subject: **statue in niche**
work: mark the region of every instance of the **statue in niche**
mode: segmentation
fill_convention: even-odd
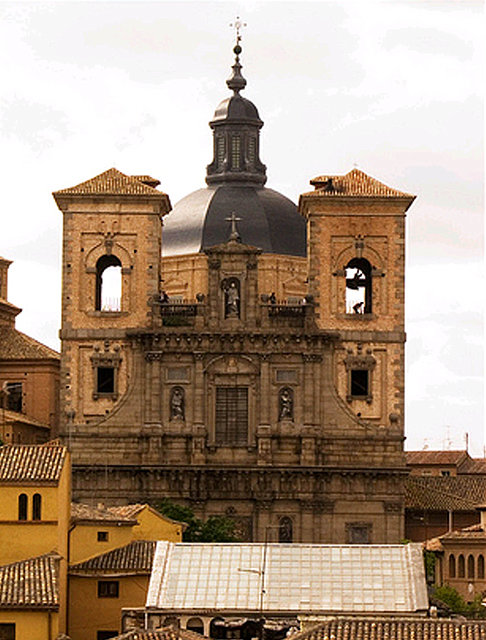
[[[224,283],[225,309],[225,318],[233,317],[238,318],[240,317],[240,304],[239,281],[233,278],[229,280]]]
[[[170,419],[172,420],[176,419],[180,420],[184,420],[184,390],[180,387],[174,387],[171,392],[170,409]]]
[[[285,420],[283,419],[293,420],[293,395],[291,390],[287,388],[280,390],[279,403],[279,420]]]

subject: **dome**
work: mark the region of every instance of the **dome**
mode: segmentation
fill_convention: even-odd
[[[234,211],[239,220],[237,226],[242,242],[259,248],[265,253],[281,254],[306,257],[306,224],[304,219],[298,212],[296,205],[283,195],[272,189],[250,185],[221,184],[200,189],[186,196],[176,204],[170,214],[164,218],[163,241],[163,257],[197,253],[212,246],[228,241],[232,224],[227,220]]]
[[[214,115],[213,122],[221,120],[232,121],[247,121],[249,120],[255,123],[261,123],[256,106],[249,100],[237,94],[223,100],[218,106]]]

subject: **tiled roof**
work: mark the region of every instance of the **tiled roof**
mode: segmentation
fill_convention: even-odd
[[[90,505],[82,503],[77,503],[73,502],[71,505],[71,519],[75,522],[101,522],[133,525],[137,524],[136,518],[127,516],[117,513],[115,513],[101,505],[94,507]]]
[[[473,458],[466,460],[460,469],[460,473],[473,474],[482,474],[486,475],[486,458]]]
[[[468,458],[470,457],[466,451],[438,450],[423,450],[419,451],[405,451],[407,465],[457,465]]]
[[[114,515],[121,516],[126,518],[135,519],[142,510],[147,509],[158,516],[165,521],[180,525],[181,525],[183,529],[187,528],[187,524],[170,518],[167,516],[159,512],[149,505],[145,503],[146,504],[133,504],[108,507],[107,510]]]
[[[113,573],[128,573],[126,572],[148,574],[151,572],[156,543],[155,541],[146,541],[136,540],[122,547],[114,549],[74,565],[70,566],[70,573],[106,572]]]
[[[35,482],[53,484],[58,483],[66,457],[67,449],[57,444],[46,443],[39,445],[5,445],[0,448],[0,483],[31,483]]]
[[[410,640],[486,640],[486,622],[482,621],[466,622],[457,620],[431,619],[411,619],[389,618],[385,619],[363,618],[335,618],[326,621],[306,631],[293,635],[291,640],[389,640],[393,639]]]
[[[90,179],[75,186],[54,192],[53,196],[66,195],[96,195],[100,194],[107,195],[142,195],[155,196],[161,198],[167,195],[142,182],[136,177],[126,175],[114,168],[108,170]]]
[[[28,360],[51,359],[60,360],[60,354],[32,338],[22,333],[11,326],[0,326],[0,360]]]
[[[486,542],[486,532],[483,526],[480,523],[458,530],[452,531],[440,536],[440,541],[463,541],[461,540],[473,541],[477,540],[478,541]]]
[[[57,608],[59,604],[58,577],[59,565],[59,555],[51,553],[0,567],[0,608]]]
[[[158,541],[146,604],[161,611],[212,610],[250,613],[263,611],[266,615],[306,613],[378,613],[391,612],[406,614],[426,610],[428,605],[421,546],[417,544],[399,545],[350,545],[231,543],[173,543]],[[261,571],[265,564],[265,592],[262,603]]]
[[[50,431],[50,425],[45,424],[40,422],[33,418],[29,417],[25,414],[4,409],[2,411],[2,419],[5,424],[10,423],[18,423],[30,425],[36,427],[45,429]]]
[[[394,189],[375,179],[355,167],[345,175],[327,175],[314,178],[309,182],[315,187],[315,191],[304,193],[303,196],[329,196],[327,197],[342,196],[378,197],[411,198],[416,198],[413,195]]]
[[[406,508],[411,509],[442,511],[474,511],[478,505],[484,502],[486,498],[486,476],[476,475],[462,475],[445,477],[439,476],[411,476],[406,480]]]
[[[157,179],[149,175],[133,175],[130,177],[134,178],[143,183],[154,188],[159,185],[160,185],[160,181]]]
[[[175,628],[170,626],[153,631],[135,629],[116,637],[111,640],[200,640],[205,637],[197,633],[188,630]]]

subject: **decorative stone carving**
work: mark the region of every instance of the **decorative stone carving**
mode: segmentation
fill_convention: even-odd
[[[281,389],[279,395],[279,420],[293,420],[294,415],[294,411],[293,390],[287,387]]]
[[[171,420],[184,420],[185,406],[184,388],[178,386],[171,389],[170,406],[170,416]]]
[[[236,278],[227,278],[222,281],[222,288],[224,292],[224,318],[240,318],[240,281]]]

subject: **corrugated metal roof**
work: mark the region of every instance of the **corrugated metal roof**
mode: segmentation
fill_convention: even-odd
[[[55,552],[0,567],[0,608],[43,608],[47,609],[58,608],[59,604],[58,576],[59,568],[59,557]]]
[[[57,444],[46,443],[41,445],[7,445],[0,447],[0,483],[10,483],[37,482],[53,484],[58,483],[67,453],[67,449]]]
[[[321,545],[299,544],[218,544],[158,542],[147,599],[146,606],[164,610],[213,610],[251,613],[262,610],[267,613],[276,612],[371,612],[409,613],[428,608],[421,546],[417,545]],[[264,594],[262,590],[262,569],[265,573]]]
[[[70,567],[70,573],[112,572],[121,573],[132,572],[149,574],[151,572],[156,543],[155,541],[142,541],[138,540],[132,542],[127,545],[112,550],[94,557]]]
[[[326,621],[311,629],[292,636],[292,640],[389,640],[393,639],[410,640],[486,640],[486,622],[481,621],[469,622],[454,620],[410,619],[341,618]]]

